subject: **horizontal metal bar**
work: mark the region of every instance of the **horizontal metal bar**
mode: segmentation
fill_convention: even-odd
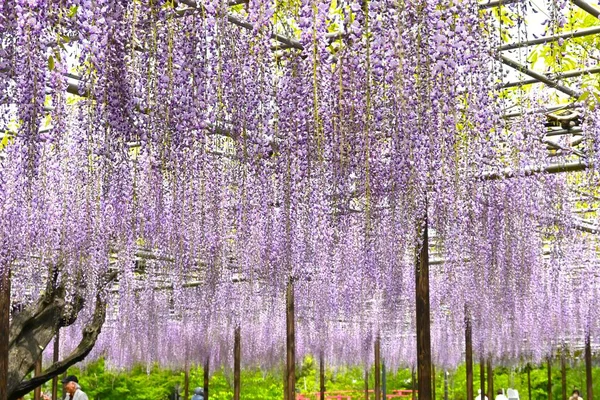
[[[502,55],[497,55],[498,59],[504,64],[513,68],[524,74],[529,76],[544,83],[550,87],[560,91],[572,97],[577,98],[579,97],[579,93],[571,89],[552,80],[544,75],[531,70],[524,66]]]
[[[585,11],[597,18],[599,18],[600,14],[600,10],[599,10],[583,0],[572,0],[573,4],[574,4]]]
[[[521,2],[523,0],[491,0],[493,1],[484,2],[480,2],[479,4],[479,8],[482,9],[487,9],[501,6],[508,5]]]
[[[580,107],[575,103],[569,103],[571,104],[557,105],[559,106],[546,107],[532,110],[524,111],[519,111],[511,113],[508,113],[502,116],[503,119],[507,119],[516,117],[538,113],[547,113],[560,110],[567,109],[572,109]]]
[[[600,73],[600,66],[591,68],[580,70],[569,71],[562,73],[553,74],[550,78],[555,79],[560,79],[576,77],[589,74],[596,74]],[[497,87],[500,89],[528,85],[532,84],[541,83],[538,79],[528,79],[523,81],[515,82],[511,82],[505,83]]]
[[[497,172],[486,173],[482,177],[483,180],[495,180],[535,175],[539,173],[548,173],[553,174],[553,173],[576,172],[583,171],[590,168],[590,163],[580,162],[563,163],[549,164],[551,165],[529,167],[522,170],[507,169]]]
[[[498,50],[501,51],[505,51],[525,47],[548,43],[557,41],[561,39],[567,39],[588,36],[593,35],[600,34],[600,25],[599,27],[595,27],[584,29],[577,31],[568,32],[559,34],[530,40],[521,42],[507,44],[499,47]]]

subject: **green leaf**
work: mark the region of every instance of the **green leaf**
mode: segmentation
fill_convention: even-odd
[[[586,91],[584,92],[579,96],[578,101],[584,101],[589,97],[590,93],[589,91]]]
[[[54,58],[51,54],[48,59],[48,67],[50,71],[53,71],[55,66]]]
[[[78,7],[76,6],[78,5],[72,5],[69,10],[67,15],[69,18],[73,18],[76,15]]]

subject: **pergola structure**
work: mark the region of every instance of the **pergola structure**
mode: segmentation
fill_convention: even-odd
[[[492,181],[527,176],[585,171],[593,166],[593,150],[583,138],[584,134],[581,122],[584,114],[582,100],[584,93],[569,84],[569,79],[592,76],[600,71],[597,66],[565,71],[551,71],[539,72],[511,55],[510,51],[526,51],[534,46],[552,43],[560,43],[600,33],[600,24],[594,27],[505,43],[499,42],[494,57],[499,66],[508,70],[506,81],[497,82],[498,89],[522,88],[527,85],[544,85],[550,91],[560,91],[562,102],[539,109],[521,109],[514,111],[509,106],[503,117],[509,127],[512,119],[528,114],[541,114],[548,122],[548,130],[541,142],[547,149],[550,161],[554,158],[560,160],[542,165],[532,165],[518,172],[510,168],[499,170],[494,166],[481,174],[481,179]],[[419,227],[421,244],[414,264],[417,361],[419,399],[432,399],[432,362],[430,328],[430,268],[444,264],[444,255],[435,244],[430,247],[427,213],[423,225]],[[290,272],[286,285],[286,399],[295,399],[296,332],[295,297],[294,285],[300,278]],[[2,295],[0,303],[0,398],[7,398],[5,383],[7,382],[11,293],[10,288],[10,269],[5,268],[1,277]],[[268,44],[276,57],[284,57],[288,52],[308,52],[306,46],[289,32],[284,34],[285,29],[293,31],[286,21],[279,21],[263,44]],[[574,207],[574,212],[585,216],[573,215],[572,228],[590,234],[596,234],[600,230],[595,219],[598,199],[594,194],[573,192],[576,203],[581,196],[588,202],[591,196],[594,204],[586,208]],[[232,8],[222,20],[250,32],[260,32],[261,28],[245,21],[244,2],[235,1],[228,4]],[[205,18],[210,12],[203,4],[190,0],[173,3],[168,12],[173,12],[173,18],[195,15]],[[62,89],[71,95],[90,98],[92,92],[89,81],[70,71],[65,71],[67,85]],[[234,364],[234,399],[240,400],[240,365],[242,332],[239,325],[235,327]],[[212,135],[230,140],[245,140],[241,128],[221,122],[206,127]],[[473,400],[471,324],[466,310],[466,330],[465,334],[467,374],[470,379],[468,399]],[[501,13],[508,7],[511,13],[517,12],[522,2],[515,0],[481,2],[478,9]],[[592,400],[591,371],[591,339],[588,331],[584,344],[585,357],[588,374],[587,397]],[[379,376],[381,349],[381,341],[378,337],[375,342],[375,392],[378,399],[381,391]],[[585,0],[571,0],[574,6],[596,18],[600,16],[600,9]],[[175,257],[154,254],[151,250],[138,250],[138,260],[157,259],[167,262],[173,262]],[[350,33],[345,28],[325,34],[330,45],[343,41]],[[204,277],[192,274],[181,286],[188,288],[203,285]],[[64,45],[76,47],[80,36],[76,34],[62,39]],[[128,149],[135,152],[141,143],[132,140],[127,142]],[[137,43],[134,50],[141,52],[152,51],[143,43]],[[218,146],[210,152],[228,157],[228,153]],[[174,285],[167,281],[153,289],[172,289]],[[355,213],[368,212],[366,206],[343,211]],[[14,129],[6,128],[5,138],[18,136]],[[143,114],[149,112],[143,106],[135,105],[134,112]],[[40,134],[52,133],[53,126],[41,128]],[[44,109],[50,116],[56,108],[47,104]],[[324,355],[320,354],[321,376],[324,372]],[[47,92],[54,95],[57,89],[48,87]],[[276,145],[271,141],[270,146],[277,152]],[[321,385],[321,397],[326,388]],[[120,287],[114,286],[113,291],[118,292]],[[205,374],[209,372],[206,360]],[[484,379],[481,392],[485,392]],[[429,252],[436,252],[432,258]],[[484,360],[482,355],[482,372]]]

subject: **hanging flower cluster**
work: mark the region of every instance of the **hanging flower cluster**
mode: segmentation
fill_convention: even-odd
[[[156,362],[174,366],[211,360],[211,365],[230,364],[234,326],[243,329],[243,362],[272,368],[281,362],[285,341],[285,291],[290,283],[295,291],[299,354],[323,352],[330,363],[370,363],[373,340],[381,336],[389,366],[414,365],[414,253],[423,244],[419,232],[426,218],[430,227],[432,334],[436,364],[452,367],[461,361],[465,317],[472,321],[476,351],[499,358],[542,357],[562,340],[582,338],[584,328],[597,333],[597,284],[593,235],[583,238],[571,221],[568,179],[540,172],[549,164],[566,158],[548,159],[543,117],[527,113],[509,122],[502,117],[504,104],[496,91],[490,16],[480,11],[476,2],[447,0],[321,2],[306,0],[287,6],[261,0],[235,6],[214,0],[192,9],[171,1],[21,1],[0,4],[0,25],[0,87],[0,99],[13,98],[17,108],[11,123],[17,128],[4,151],[0,180],[0,237],[2,241],[2,267],[13,267],[15,302],[33,302],[43,288],[50,266],[57,266],[71,294],[82,293],[93,304],[97,283],[108,271],[119,270],[118,281],[110,290],[107,320],[94,354],[105,354],[114,367]],[[80,327],[76,324],[61,337],[63,352],[75,345]],[[576,282],[583,285],[584,297],[567,289]],[[78,325],[90,318],[89,310],[80,313]]]

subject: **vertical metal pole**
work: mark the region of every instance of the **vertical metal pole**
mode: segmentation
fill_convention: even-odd
[[[465,347],[466,369],[466,384],[467,400],[474,400],[473,385],[473,369],[472,340],[471,323],[467,308],[465,305],[465,320],[466,324],[465,335]]]
[[[530,374],[531,370],[531,366],[529,363],[527,366],[527,372],[528,390],[528,400],[530,400],[532,399],[531,392],[531,378]]]
[[[235,327],[234,350],[234,400],[240,400],[240,370],[241,348],[241,341],[240,326]]]
[[[377,337],[374,348],[375,353],[374,356],[375,361],[374,372],[374,390],[375,400],[381,400],[381,384],[380,380],[381,376],[380,365],[380,339],[381,338]]]
[[[493,372],[491,356],[488,356],[487,361],[487,372],[488,398],[489,400],[493,400],[495,398],[494,389],[494,385],[493,380],[494,376]]]
[[[553,396],[552,395],[552,381],[551,362],[551,356],[548,356],[547,361],[547,369],[548,371],[547,384],[548,400],[552,400]]]
[[[186,364],[184,375],[184,398],[185,400],[189,400],[189,368]]]
[[[387,398],[387,386],[386,367],[384,359],[382,362],[382,396],[383,400],[386,400]]]
[[[324,359],[324,355],[323,351],[321,351],[320,356],[320,400],[324,400],[325,398],[325,370]]]
[[[365,400],[367,400],[369,399],[368,388],[368,371],[365,366]]]
[[[288,396],[289,394],[288,388],[288,384],[287,373],[288,373],[287,368],[287,363],[283,369],[282,378],[283,376],[283,383],[284,395],[283,400],[289,400]]]
[[[566,363],[565,350],[567,350],[563,347],[561,354],[561,373],[562,395],[562,400],[567,400],[567,389],[566,368]]]
[[[484,355],[480,355],[480,385],[481,395],[479,399],[484,400],[486,396],[485,385],[485,360],[483,356]]]
[[[585,339],[585,358],[586,378],[587,400],[593,400],[593,390],[592,369],[592,362],[591,343],[591,339],[589,329]]]
[[[444,400],[448,400],[449,391],[448,382],[448,371],[444,371]]]
[[[204,376],[204,400],[208,400],[209,398],[209,366],[210,366],[209,362],[209,358],[207,357],[205,361],[203,374]]]
[[[435,400],[436,398],[436,376],[435,365],[436,364],[432,363],[432,400]]]
[[[414,367],[412,369],[412,400],[416,400],[417,398],[417,388],[416,375]]]
[[[416,308],[417,352],[418,386],[418,391],[419,399],[424,400],[430,400],[432,395],[431,382],[431,351],[430,328],[430,309],[429,286],[429,269],[428,246],[428,223],[426,215],[421,233],[422,237],[422,245],[420,250],[417,255],[415,277],[416,275]]]
[[[38,359],[35,364],[34,371],[34,376],[39,376],[42,372],[42,356],[40,353],[40,357]],[[39,386],[34,389],[34,400],[41,400],[41,386]]]
[[[294,292],[293,282],[290,280],[287,285],[286,304],[286,319],[287,341],[286,345],[287,361],[287,400],[295,400],[295,337]]]
[[[59,361],[60,337],[60,327],[57,331],[54,341],[53,352],[53,363],[57,363]],[[52,400],[58,400],[58,375],[53,377],[52,382]]]
[[[11,293],[10,268],[6,265],[0,265],[0,399],[8,399],[8,373],[9,337],[9,333],[10,327],[9,323],[10,317],[10,303]]]

